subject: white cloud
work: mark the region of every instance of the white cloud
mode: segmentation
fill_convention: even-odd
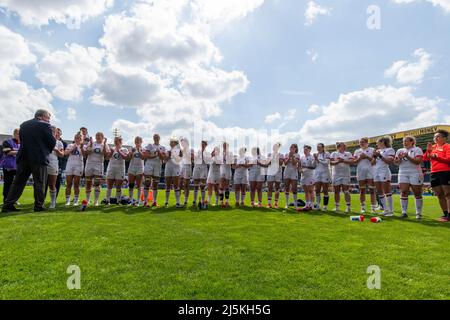
[[[305,18],[305,26],[310,26],[317,20],[319,16],[323,16],[330,15],[331,13],[331,8],[325,7],[326,6],[321,6],[315,2],[313,1],[309,1],[307,5],[307,7],[304,14]]]
[[[343,140],[352,140],[360,136],[374,135],[402,130],[409,128],[421,127],[435,123],[438,119],[441,100],[415,96],[411,87],[396,88],[391,86],[368,87],[362,90],[340,95],[339,99],[325,107],[321,116],[306,122],[300,131],[302,138],[315,142],[323,140],[327,143]]]
[[[308,113],[315,114],[320,114],[322,112],[322,108],[319,106],[315,104],[311,105],[308,109]]]
[[[172,2],[166,1],[156,2],[151,5],[142,3],[133,6],[131,16],[124,14],[112,15],[107,17],[104,26],[104,34],[100,41],[115,62],[128,65],[148,66],[155,63],[164,64],[179,64],[184,65],[202,63],[208,64],[212,61],[220,61],[221,57],[218,49],[214,45],[209,37],[195,24],[182,23],[182,10],[185,6],[185,1],[176,0]]]
[[[24,82],[17,79],[21,73],[21,68],[30,65],[36,61],[36,56],[32,53],[28,42],[20,35],[0,25],[0,109],[2,116],[2,120],[0,123],[0,132],[9,132],[20,125],[20,123],[33,117],[34,112],[39,108],[44,108],[55,114],[51,104],[52,96],[46,89],[35,89]],[[57,119],[53,116],[53,120]]]
[[[446,12],[450,12],[450,0],[423,0],[425,1],[432,4],[436,7],[440,7],[442,9]],[[421,0],[391,0],[398,4],[406,4],[424,2]]]
[[[181,91],[190,96],[197,99],[207,99],[219,102],[230,99],[234,96],[239,93],[245,92],[249,84],[249,81],[243,72],[237,71],[228,72],[213,67],[209,70],[201,68],[197,68],[184,73],[181,83]]]
[[[72,108],[73,107],[68,107],[67,110],[67,120],[76,120],[77,118],[77,113],[76,109]]]
[[[308,49],[307,51],[306,49],[306,53],[310,58],[313,63],[314,62],[318,59],[319,56],[317,52],[313,49]]]
[[[158,75],[139,68],[126,68],[116,65],[104,69],[100,74],[98,81],[94,84],[95,92],[92,98],[92,102],[101,105],[109,106],[113,105],[122,106],[137,107],[161,100],[161,92],[164,85],[162,80]]]
[[[203,29],[208,29],[212,32],[217,32],[224,28],[228,24],[234,20],[243,18],[263,5],[264,0],[232,0],[222,1],[200,0],[192,0],[190,4],[192,10],[192,14],[197,24],[201,25]]]
[[[89,19],[100,15],[113,5],[113,0],[40,0],[36,1],[26,0],[0,0],[0,6],[6,9],[19,15],[22,24],[29,26],[34,26],[39,27],[44,25],[48,25],[51,20],[60,24],[66,24],[68,28],[79,28],[81,23]]]
[[[278,130],[282,129],[287,123],[294,119],[297,113],[297,110],[293,108],[291,109],[289,109],[287,113],[283,118],[283,120],[279,126],[278,125]]]
[[[17,76],[20,72],[20,67],[23,66],[28,65],[36,61],[36,56],[32,53],[26,40],[20,35],[12,31],[0,24],[0,77],[12,77]]]
[[[25,82],[12,79],[2,79],[0,82],[0,107],[2,115],[2,120],[0,123],[0,132],[10,132],[12,129],[17,127],[24,121],[32,118],[36,110],[40,108],[47,109],[53,114],[52,118],[52,122],[56,121],[55,113],[51,104],[52,98],[51,94],[45,89],[34,89],[25,83]],[[15,112],[4,112],[7,110],[12,110]]]
[[[204,0],[175,0],[148,3],[144,1],[133,5],[129,11],[107,17],[104,26],[104,34],[99,41],[105,50],[106,64],[97,81],[93,84],[94,94],[91,101],[97,104],[135,107],[140,121],[135,123],[119,118],[112,126],[120,128],[124,136],[129,138],[140,130],[148,132],[158,131],[163,137],[191,130],[193,126],[200,123],[207,124],[208,129],[217,128],[207,119],[222,114],[222,103],[230,100],[238,94],[246,91],[250,83],[243,71],[235,70],[228,71],[217,67],[222,58],[219,50],[212,41],[212,29],[208,24],[220,24],[244,17],[262,4],[262,0],[212,2]]]
[[[59,98],[66,100],[78,100],[82,98],[83,89],[92,85],[97,79],[104,53],[104,51],[93,47],[86,48],[74,43],[66,46],[66,50],[58,50],[47,54],[37,66],[37,71],[36,75],[41,82],[46,85],[52,87],[52,93]]]
[[[432,65],[431,55],[424,50],[422,48],[415,50],[413,56],[419,60],[417,62],[413,62],[402,60],[397,61],[392,64],[385,72],[385,77],[395,77],[398,82],[402,84],[415,83],[417,84],[422,82],[425,74]]]
[[[294,119],[295,115],[296,115],[297,111],[296,109],[290,109],[288,112],[288,113],[285,118],[285,120],[289,121],[293,119]]]
[[[265,117],[265,122],[266,124],[270,124],[276,121],[276,120],[280,120],[281,118],[281,114],[279,112],[275,112],[277,113],[270,114]]]

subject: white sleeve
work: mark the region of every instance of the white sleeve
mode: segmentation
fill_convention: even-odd
[[[414,157],[423,156],[423,152],[422,149],[417,147],[416,151],[415,152]]]
[[[392,148],[388,150],[387,157],[395,157],[396,152],[394,152],[396,151]]]

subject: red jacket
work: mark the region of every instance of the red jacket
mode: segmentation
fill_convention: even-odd
[[[437,144],[433,145],[432,150],[430,153],[426,152],[424,156],[424,161],[431,161],[431,172],[433,173],[437,172],[450,171],[450,144],[447,143],[440,147]],[[429,156],[434,154],[438,157],[433,159]]]

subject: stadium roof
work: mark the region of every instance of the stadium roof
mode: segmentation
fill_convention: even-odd
[[[379,137],[390,136],[394,140],[401,139],[407,136],[411,136],[418,137],[435,133],[438,130],[442,129],[450,131],[450,125],[434,125],[432,126],[424,127],[420,128],[397,132],[393,133],[389,133],[377,136],[369,137],[369,143],[375,143]],[[349,141],[344,141],[347,147],[354,147],[359,146],[359,140],[353,140]],[[330,149],[335,148],[335,145],[329,145],[325,148]]]

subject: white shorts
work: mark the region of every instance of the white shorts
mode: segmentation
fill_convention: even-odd
[[[374,168],[372,167],[358,167],[357,170],[357,180],[360,181],[373,180],[374,178]]]
[[[181,169],[180,165],[176,165],[168,163],[167,163],[165,167],[164,177],[179,177],[181,173]]]
[[[47,166],[47,173],[48,175],[57,176],[59,172],[59,170],[58,161],[50,161],[48,165]]]
[[[144,173],[144,169],[143,166],[130,166],[128,169],[128,174],[130,174],[136,176],[142,175]]]
[[[236,170],[235,173],[233,181],[235,185],[249,184],[248,183],[249,179],[248,178],[248,174],[240,173],[236,174]]]
[[[281,170],[275,175],[267,175],[267,181],[270,182],[280,182],[281,184],[282,178],[282,172]]]
[[[329,171],[319,171],[315,170],[314,175],[314,181],[320,183],[331,183],[331,176]]]
[[[220,165],[220,178],[222,179],[231,180],[232,174],[231,166],[229,165]]]
[[[212,165],[209,170],[209,171],[207,179],[207,183],[210,184],[216,184],[220,183],[220,171],[219,167],[216,167],[216,169],[213,169]]]
[[[390,182],[392,177],[390,169],[385,169],[383,170],[376,170],[374,176],[374,182]]]
[[[144,175],[147,176],[161,177],[161,165],[158,161],[158,163],[154,163],[154,162],[148,160],[145,164],[144,169]]]
[[[294,180],[298,180],[298,170],[296,169],[292,169],[286,168],[283,175],[284,180],[289,180],[287,179]]]
[[[262,168],[260,167],[251,167],[249,171],[249,181],[265,182],[265,176],[264,174],[260,174],[264,172]]]
[[[192,177],[193,176],[192,171],[192,165],[188,164],[184,164],[186,165],[182,165],[181,170],[181,177],[186,180],[190,180]]]
[[[66,176],[82,176],[83,170],[82,166],[67,165],[65,172]]]
[[[125,175],[125,171],[124,168],[122,168],[108,167],[107,171],[106,178],[110,180],[123,180]]]
[[[196,180],[206,180],[208,176],[208,168],[206,164],[201,164],[203,165],[196,165],[194,166],[193,175],[193,179]]]
[[[336,176],[334,177],[333,178],[333,186],[339,186],[343,185],[345,186],[350,185],[351,178],[348,176]]]
[[[409,184],[414,186],[418,186],[423,185],[424,179],[424,177],[422,173],[416,172],[414,173],[400,173],[398,177],[398,182],[401,184]]]
[[[301,183],[302,185],[311,186],[315,184],[314,175],[313,173],[309,173],[307,174],[303,173],[301,177]]]
[[[103,163],[87,163],[84,172],[86,177],[97,176],[103,176],[104,167]]]

